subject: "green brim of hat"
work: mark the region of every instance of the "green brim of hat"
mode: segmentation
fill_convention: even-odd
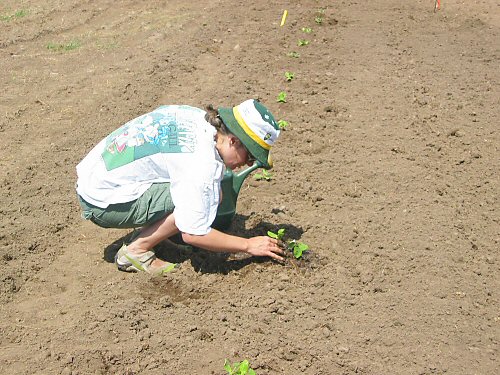
[[[222,120],[230,132],[238,138],[257,161],[259,161],[264,169],[272,169],[272,163],[269,150],[265,149],[254,141],[250,137],[243,129],[239,124],[234,116],[233,112],[233,108],[229,108],[220,107],[218,110],[219,116]]]

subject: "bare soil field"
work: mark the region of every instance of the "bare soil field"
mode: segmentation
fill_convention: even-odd
[[[234,362],[247,359],[258,374],[500,374],[499,242],[500,8],[497,0],[441,0],[441,8],[434,12],[434,0],[245,1],[115,0],[8,0],[0,2],[0,261],[0,374],[224,374],[224,359]],[[75,191],[76,165],[99,140],[126,121],[164,104],[235,105],[249,98],[259,98],[278,118],[290,122],[274,148],[274,167],[271,182],[248,177],[239,196],[237,214],[229,232],[245,236],[262,235],[282,227],[312,249],[303,265],[281,264],[265,259],[233,257],[165,243],[156,249],[163,258],[183,263],[178,271],[163,278],[118,272],[112,257],[131,231],[101,229],[81,219]],[[278,93],[287,92],[286,104],[277,102]],[[280,26],[284,9],[289,10],[285,24]],[[286,71],[296,74],[289,83],[285,78]]]

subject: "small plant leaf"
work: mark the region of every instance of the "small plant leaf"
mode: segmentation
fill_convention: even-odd
[[[303,27],[302,30],[304,33],[310,33],[312,32],[312,28],[308,27]]]
[[[268,231],[267,233],[269,237],[279,240],[282,240],[285,234],[285,230],[286,229],[282,228],[278,230],[277,233],[271,232],[273,231]]]
[[[242,375],[247,375],[247,373],[249,369],[249,361],[247,360],[245,360],[241,362],[239,366],[239,373]]]
[[[275,233],[271,231],[268,231],[267,234],[270,237],[276,239],[278,239],[278,235]]]
[[[277,97],[277,102],[279,102],[286,103],[286,99],[287,95],[285,91],[284,93],[283,91],[279,93]]]
[[[232,369],[230,362],[226,359],[225,358],[224,367],[224,368],[229,375],[232,375],[233,372]]]
[[[299,39],[298,44],[298,46],[305,46],[309,44],[309,41],[304,39]]]
[[[295,242],[293,248],[293,253],[295,258],[298,259],[302,257],[303,253],[304,252],[309,249],[308,245],[305,244],[300,242]]]
[[[264,180],[266,181],[270,181],[272,178],[272,173],[266,170],[264,170],[260,173],[258,173],[254,174],[254,179],[257,181]]]
[[[285,120],[282,119],[278,121],[278,125],[280,129],[284,129],[289,126],[289,122]]]
[[[298,58],[300,57],[300,54],[297,52],[294,51],[290,52],[287,54],[289,57]]]
[[[224,368],[228,374],[229,375],[256,375],[255,371],[250,367],[250,365],[249,361],[245,359],[241,362],[236,362],[231,365],[231,363],[226,359],[225,358],[224,367]]]
[[[288,82],[292,81],[294,78],[295,74],[292,72],[285,72],[285,77]]]

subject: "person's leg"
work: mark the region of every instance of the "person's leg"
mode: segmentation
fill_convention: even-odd
[[[155,183],[137,199],[133,201],[108,205],[108,208],[101,208],[93,205],[78,196],[79,202],[82,209],[82,217],[103,228],[136,228],[145,226],[156,222],[164,218],[174,211],[174,206],[170,194],[170,183]]]
[[[80,196],[79,198],[83,211],[83,217],[104,228],[135,228],[142,227],[138,236],[129,244],[125,246],[126,252],[138,258],[150,251],[160,242],[170,237],[178,232],[172,213],[174,209],[173,203],[170,196],[170,184],[166,183],[152,185],[141,197],[134,201],[125,203],[111,205],[104,209],[92,205],[84,201]],[[150,263],[149,268],[154,274],[155,269],[160,269],[168,265],[168,263],[154,257],[152,262]]]
[[[142,229],[140,233],[127,247],[128,251],[138,257],[151,250],[151,249],[162,241],[179,232],[175,225],[174,216],[171,214],[166,217],[144,227]],[[157,258],[151,262],[151,267],[153,270],[165,267],[169,263]]]

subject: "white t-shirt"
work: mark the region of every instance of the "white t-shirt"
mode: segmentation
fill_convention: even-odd
[[[101,208],[105,208],[112,204],[128,202],[137,199],[154,183],[169,182],[171,195],[175,207],[174,212],[176,226],[183,232],[196,235],[207,234],[216,215],[220,197],[220,183],[223,177],[224,165],[215,147],[214,137],[217,130],[204,119],[205,111],[194,107],[173,105],[160,107],[127,123],[112,133],[95,146],[77,166],[77,192],[87,202]]]

